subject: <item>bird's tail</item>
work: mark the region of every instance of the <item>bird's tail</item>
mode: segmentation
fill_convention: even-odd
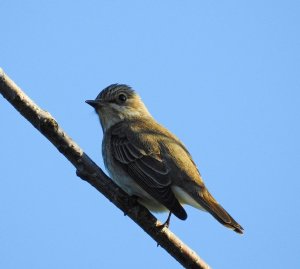
[[[198,200],[202,207],[207,211],[217,220],[222,224],[240,234],[243,234],[243,230],[244,230],[241,225],[236,222],[227,212],[212,196],[206,188],[200,192],[198,197],[199,199]]]

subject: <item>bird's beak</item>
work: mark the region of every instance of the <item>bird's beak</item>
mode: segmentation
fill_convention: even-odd
[[[86,100],[85,102],[91,106],[96,109],[100,103],[99,101],[95,100]]]

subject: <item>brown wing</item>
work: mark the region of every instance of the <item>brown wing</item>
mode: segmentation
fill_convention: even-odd
[[[149,143],[147,146],[147,141],[142,140],[137,143],[129,140],[128,136],[126,135],[126,131],[130,131],[124,126],[117,126],[118,130],[112,131],[111,143],[112,153],[115,159],[121,164],[123,168],[135,181],[142,188],[149,194],[167,208],[175,215],[179,218],[183,220],[187,218],[187,214],[176,198],[171,189],[171,181],[168,175],[169,173],[168,169],[161,158],[159,152],[154,152],[149,149]]]

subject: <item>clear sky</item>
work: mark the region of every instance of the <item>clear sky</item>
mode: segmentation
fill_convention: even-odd
[[[1,16],[0,65],[13,80],[35,101],[54,116],[65,131],[103,168],[101,153],[102,132],[95,113],[84,101],[95,97],[101,89],[112,83],[125,83],[131,85],[140,95],[155,118],[180,137],[190,151],[203,176],[208,188],[215,197],[245,229],[243,237],[225,228],[207,214],[189,207],[187,221],[172,218],[171,229],[176,234],[214,268],[300,268],[300,194],[300,16],[300,1],[110,1],[24,1],[2,0],[0,4]],[[182,267],[162,249],[157,247],[155,242],[127,217],[87,183],[76,177],[74,167],[5,100],[0,97],[0,144],[1,150],[0,203],[0,268],[178,268]],[[161,214],[157,217],[164,221],[167,214]]]

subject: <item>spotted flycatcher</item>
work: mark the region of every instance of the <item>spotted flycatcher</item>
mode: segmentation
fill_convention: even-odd
[[[85,101],[94,108],[99,117],[103,132],[102,152],[105,165],[108,170],[113,181],[130,195],[136,196],[139,202],[151,211],[170,211],[166,224],[168,225],[172,213],[181,220],[187,219],[187,214],[182,205],[187,204],[208,212],[222,224],[238,233],[243,233],[243,229],[212,196],[207,189],[197,168],[188,151],[179,139],[157,122],[151,115],[137,93],[127,85],[119,84],[113,84],[104,89],[95,99]]]

